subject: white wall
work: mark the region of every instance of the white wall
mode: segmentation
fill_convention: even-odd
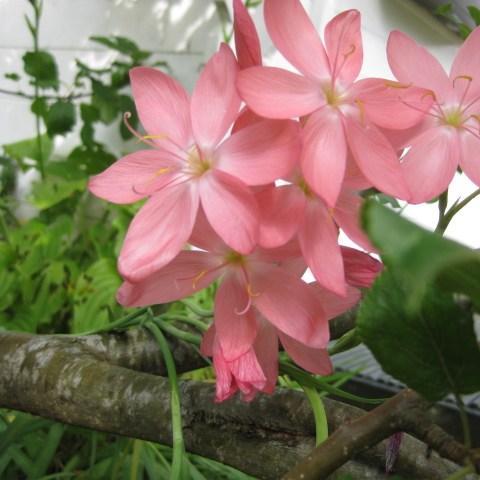
[[[100,66],[105,65],[112,59],[111,55],[88,41],[88,36],[116,34],[132,38],[143,48],[154,51],[158,59],[168,61],[175,75],[191,90],[201,64],[217,47],[220,36],[220,28],[213,0],[44,0],[44,13],[41,26],[40,43],[43,48],[50,49],[59,61],[61,76],[68,83],[63,87],[68,91],[75,58]],[[362,13],[365,56],[363,76],[390,76],[385,56],[385,43],[390,30],[399,29],[413,36],[433,52],[445,67],[449,67],[460,41],[427,13],[409,0],[302,0],[320,30],[332,16],[347,8],[358,8]],[[15,88],[15,84],[3,79],[3,73],[21,68],[21,57],[30,44],[22,15],[30,10],[27,0],[0,0],[0,88]],[[33,135],[34,127],[28,101],[0,94],[0,144],[14,141]],[[456,217],[448,231],[448,236],[458,239],[476,248],[480,247],[480,230],[478,222],[479,198]],[[261,8],[253,15],[258,27],[267,64],[288,65],[274,50],[263,26]],[[426,226],[433,227],[436,222],[436,206],[408,206],[405,213]],[[452,187],[451,201],[472,191],[476,188],[466,178],[458,177]],[[114,131],[107,129],[102,135],[122,146]],[[64,142],[65,149],[75,141],[71,134]]]

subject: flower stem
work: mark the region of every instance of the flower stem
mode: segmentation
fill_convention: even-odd
[[[442,196],[448,192],[445,192],[439,199],[439,218],[435,232],[443,235],[449,224],[455,215],[462,209],[471,201],[477,197],[480,193],[480,189],[477,189],[464,199],[460,202],[455,202],[453,206],[449,210],[445,212],[446,204],[443,207]]]

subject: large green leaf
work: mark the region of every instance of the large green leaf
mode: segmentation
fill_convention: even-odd
[[[475,335],[472,313],[458,306],[454,301],[451,294],[430,288],[426,290],[420,308],[413,312],[407,310],[406,303],[409,287],[390,271],[385,271],[368,292],[362,303],[357,316],[357,332],[385,371],[417,391],[431,401],[438,401],[449,393],[466,394],[480,390],[480,349]]]
[[[363,225],[372,242],[380,251],[385,262],[394,269],[397,274],[402,276],[410,287],[406,299],[410,308],[417,308],[420,304],[423,296],[430,285],[436,284],[448,291],[466,294],[472,299],[476,306],[480,308],[480,253],[456,242],[443,238],[438,234],[427,231],[374,201],[368,201],[364,204],[362,215]]]
[[[117,305],[115,295],[116,291],[120,285],[121,281],[116,269],[115,262],[111,259],[104,258],[91,265],[85,273],[81,275],[76,284],[74,298],[74,315],[72,327],[72,333],[79,333],[95,329],[106,325],[109,321],[109,312],[118,313],[120,309]]]
[[[86,180],[85,178],[71,180],[59,177],[49,176],[45,180],[34,183],[32,190],[31,199],[34,206],[41,210],[49,208],[72,196],[76,192],[85,190]]]
[[[51,139],[46,135],[42,135],[39,142],[36,137],[23,140],[14,143],[3,145],[4,150],[8,155],[19,162],[20,166],[24,166],[22,161],[26,158],[34,160],[38,162],[41,156],[44,160],[49,158],[53,149],[53,144]]]
[[[72,130],[76,120],[76,112],[74,104],[72,102],[63,100],[58,100],[50,106],[45,116],[45,121],[48,134],[52,137],[55,135],[63,135]]]
[[[48,52],[44,51],[26,52],[23,57],[24,69],[27,74],[33,78],[40,87],[45,88],[51,88],[58,89],[59,82],[57,65],[53,56]]]

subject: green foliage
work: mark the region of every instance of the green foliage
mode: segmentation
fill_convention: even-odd
[[[135,42],[125,37],[119,36],[106,37],[104,36],[93,36],[89,39],[94,42],[102,45],[113,50],[115,50],[132,58],[136,62],[140,62],[146,60],[151,56],[151,52],[141,50]]]
[[[20,168],[25,169],[29,168],[32,165],[29,165],[27,159],[33,160],[37,163],[33,164],[37,166],[41,157],[48,158],[51,156],[53,149],[53,144],[50,138],[46,135],[41,135],[40,137],[36,137],[23,140],[13,143],[3,145],[3,150],[8,156],[17,161]]]
[[[42,88],[52,88],[57,90],[59,86],[58,69],[54,58],[48,51],[32,51],[24,54],[23,59],[24,70],[26,74],[30,76],[37,85]]]
[[[76,112],[74,104],[71,101],[59,100],[52,104],[44,116],[48,134],[51,138],[55,135],[63,135],[71,131],[76,122]]]
[[[471,5],[467,7],[470,15],[473,20],[477,26],[480,25],[480,9],[477,7],[473,5]]]
[[[372,242],[380,251],[384,260],[409,287],[406,297],[409,307],[414,308],[420,305],[423,297],[429,287],[434,285],[446,291],[465,294],[469,296],[477,307],[480,308],[480,253],[455,242],[444,238],[437,234],[429,232],[373,201],[367,201],[363,209],[363,225]]]
[[[385,371],[417,391],[430,400],[438,401],[450,393],[467,394],[480,390],[480,377],[477,372],[480,361],[480,350],[475,336],[472,313],[458,306],[454,301],[451,294],[441,292],[437,289],[429,288],[423,296],[421,306],[415,312],[411,312],[405,307],[411,285],[396,277],[391,271],[386,271],[376,282],[363,301],[357,317],[357,330],[361,338],[373,353]]]

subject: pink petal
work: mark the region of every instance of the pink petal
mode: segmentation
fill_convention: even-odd
[[[218,339],[214,343],[213,361],[216,377],[216,393],[215,402],[221,402],[226,400],[236,393],[238,386],[231,372],[229,364],[225,361]]]
[[[238,76],[237,86],[241,96],[250,108],[259,115],[269,118],[286,119],[306,115],[326,104],[325,99],[319,84],[313,80],[276,67],[253,67],[241,71]]]
[[[392,146],[378,128],[371,123],[357,120],[350,116],[345,116],[345,122],[348,142],[353,156],[357,164],[364,175],[371,183],[381,191],[392,196],[403,199],[408,199],[410,194],[402,173],[399,160],[395,151]]]
[[[262,61],[260,43],[254,23],[249,13],[242,0],[233,0],[234,18],[234,25],[235,47],[240,68],[244,69],[252,66],[261,65]]]
[[[320,301],[324,310],[328,320],[332,319],[344,313],[357,305],[361,298],[361,294],[359,289],[349,285],[347,287],[345,296],[340,296],[335,294],[328,290],[327,290],[317,283],[308,284],[312,290]]]
[[[281,246],[273,248],[263,248],[257,247],[250,257],[252,260],[269,263],[283,264],[285,262],[292,260],[296,260],[302,257],[302,255],[298,240],[295,237],[285,244]]]
[[[202,207],[200,207],[198,211],[197,216],[193,230],[188,242],[189,243],[203,250],[217,254],[222,256],[226,254],[230,249],[213,229],[206,216]]]
[[[299,240],[302,251],[307,264],[318,282],[324,287],[339,295],[345,295],[346,287],[343,268],[343,263],[338,242],[338,230],[329,211],[318,201],[311,201],[307,203],[306,212],[303,223],[299,231]]]
[[[261,312],[263,316],[281,331],[310,346],[323,348],[327,345],[329,338],[328,323],[319,301],[306,283],[296,276],[277,267],[261,272],[256,272],[252,279],[254,294],[253,301],[256,308]]]
[[[296,234],[303,217],[305,206],[305,195],[296,186],[290,185],[285,185],[278,187],[272,187],[264,190],[256,194],[256,198],[260,208],[260,221],[259,244],[265,248],[274,248],[285,244]]]
[[[383,128],[392,129],[405,129],[416,125],[425,118],[431,107],[434,100],[429,90],[379,78],[368,78],[356,82],[353,89],[356,100],[361,103],[364,112],[370,121]]]
[[[253,195],[245,184],[236,178],[218,170],[212,170],[203,176],[199,182],[201,201],[204,210],[210,224],[227,245],[238,252],[244,254],[250,253],[257,244],[259,224],[259,214],[257,205]]]
[[[166,136],[166,139],[157,138],[152,141],[172,151],[172,141],[183,149],[190,145],[192,138],[192,132],[190,120],[189,97],[186,91],[176,80],[160,71],[149,67],[137,67],[130,70],[131,87],[140,121],[149,135],[158,136]]]
[[[436,58],[425,49],[404,33],[399,31],[394,31],[390,33],[387,45],[387,54],[390,67],[394,75],[400,82],[432,90],[439,100],[443,100],[451,89],[449,80],[445,71]]]
[[[411,148],[404,157],[402,168],[411,193],[410,202],[415,204],[429,201],[441,194],[446,190],[454,175],[459,161],[459,138],[456,129],[442,126],[429,129],[418,136],[412,141]]]
[[[274,181],[279,178],[287,176],[293,168],[300,153],[301,148],[298,123],[290,120],[266,120],[247,127],[229,137],[217,150],[215,154],[217,159],[216,167],[225,172],[240,179],[248,185],[263,185]]]
[[[454,85],[456,90],[461,97],[468,86],[468,91],[466,97],[467,101],[477,97],[480,93],[480,28],[476,27],[470,34],[461,46],[452,65],[450,75],[450,79]],[[467,78],[463,79],[460,77],[470,77],[471,85],[468,85],[469,81]]]
[[[229,275],[223,279],[217,291],[215,299],[215,325],[217,337],[221,345],[224,358],[228,361],[232,361],[236,359],[247,352],[252,346],[257,333],[257,325],[253,309],[249,309],[244,313],[242,313],[250,301],[249,295],[245,286],[240,284],[235,276]]]
[[[205,252],[193,251],[181,251],[169,264],[139,282],[133,283],[126,281],[122,284],[117,293],[117,299],[120,304],[130,307],[135,306],[144,306],[172,302],[189,296],[205,288],[217,279],[225,271],[219,267],[223,259]]]
[[[327,52],[330,62],[333,79],[340,78],[345,85],[348,85],[354,81],[358,75],[362,66],[363,60],[363,50],[360,23],[360,12],[357,10],[347,10],[334,17],[327,25],[325,29],[325,43]]]
[[[202,342],[200,346],[200,353],[205,356],[209,357],[213,356],[215,337],[216,336],[215,325],[211,324],[210,326],[204,334],[202,338]]]
[[[345,189],[349,189],[357,191],[367,189],[373,186],[368,179],[367,180],[352,157],[350,153],[347,156],[346,168],[345,173],[344,180],[343,184]]]
[[[370,242],[366,234],[362,230],[360,222],[360,211],[363,201],[359,195],[352,191],[344,190],[339,198],[333,213],[334,219],[337,224],[345,233],[350,239],[366,250],[371,252],[376,250]]]
[[[464,131],[460,136],[460,165],[463,171],[473,183],[480,187],[480,139],[476,136]]]
[[[278,376],[278,342],[276,330],[271,324],[262,318],[262,323],[257,334],[254,345],[254,349],[257,359],[266,378],[266,382],[262,390],[264,393],[273,393],[275,388]]]
[[[299,0],[264,0],[264,14],[266,27],[271,38],[276,47],[289,62],[305,75],[317,79],[324,79],[330,77],[330,71],[328,59],[320,37]]]
[[[141,150],[121,158],[103,172],[90,178],[88,185],[90,192],[99,197],[118,204],[126,204],[135,202],[153,193],[172,180],[172,172],[176,170],[179,164],[178,160],[169,153],[159,150]]]
[[[242,393],[248,395],[259,390],[263,390],[266,384],[267,380],[262,368],[256,356],[254,349],[250,348],[247,352],[236,359],[232,361],[228,361],[229,367]]]
[[[119,258],[118,265],[119,272],[123,277],[132,282],[138,282],[144,279],[170,262],[180,251],[188,239],[192,231],[198,207],[199,199],[197,189],[188,184],[165,187],[150,198],[135,216],[128,229]]]
[[[203,70],[196,84],[191,101],[191,114],[193,131],[196,141],[200,148],[208,152],[212,150],[223,138],[234,121],[240,108],[240,100],[235,86],[238,70],[238,66],[232,51],[226,44],[222,44],[219,51],[210,58]]]
[[[324,107],[310,117],[304,129],[301,165],[304,176],[308,184],[328,205],[333,207],[337,200],[345,173],[347,149],[344,130],[341,117],[335,109]]]
[[[289,336],[279,331],[278,333],[281,342],[287,352],[294,362],[309,372],[320,375],[328,375],[332,373],[333,368],[327,349],[315,348],[309,347]]]
[[[381,272],[383,269],[383,264],[371,256],[361,251],[348,247],[342,246],[341,249],[344,262],[346,281],[351,285],[361,288],[370,288],[376,278]]]
[[[244,107],[241,111],[234,124],[231,131],[231,134],[238,132],[244,128],[254,124],[265,120],[265,118],[258,115],[250,109],[248,107]]]

